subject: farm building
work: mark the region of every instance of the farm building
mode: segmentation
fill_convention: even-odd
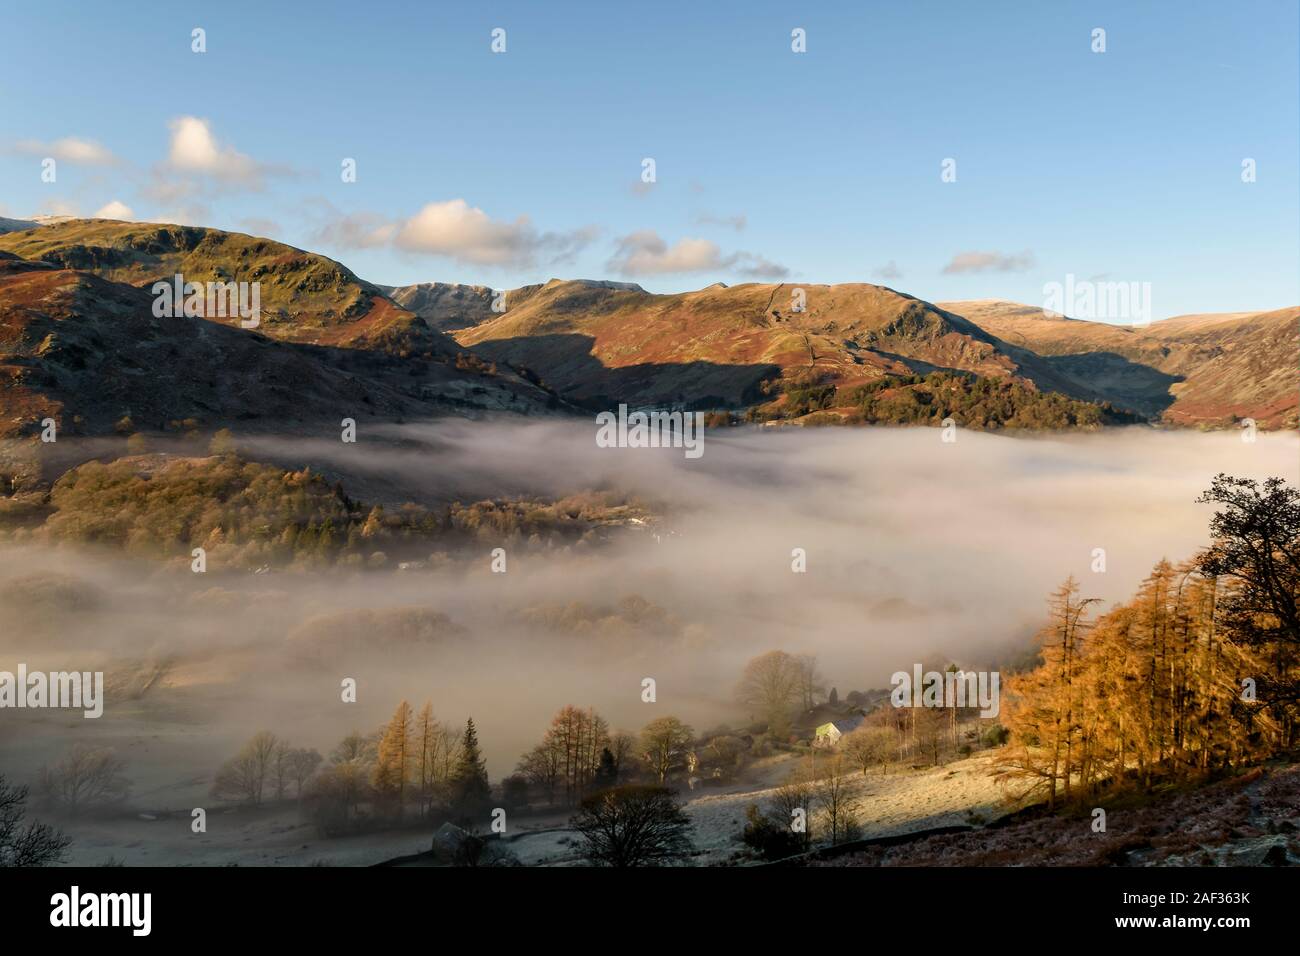
[[[861,715],[853,715],[819,725],[815,731],[814,746],[823,747],[834,747],[842,737],[861,725],[864,719]]]

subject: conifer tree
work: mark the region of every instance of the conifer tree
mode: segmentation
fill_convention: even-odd
[[[452,781],[455,806],[462,817],[473,815],[485,807],[490,797],[491,790],[484,760],[481,753],[475,725],[471,716],[467,721],[466,728],[462,738],[459,757]]]

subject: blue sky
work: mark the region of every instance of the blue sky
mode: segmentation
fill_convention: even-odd
[[[1153,315],[1276,308],[1300,302],[1299,6],[1293,1],[1071,3],[1067,2],[589,3],[67,3],[3,2],[6,68],[0,80],[0,215],[98,211],[117,201],[139,220],[181,221],[257,233],[332,255],[375,282],[462,281],[507,288],[556,276],[631,280],[657,292],[697,288],[715,281],[879,282],[930,300],[997,297],[1040,304],[1045,283],[1075,278],[1150,282]],[[56,183],[41,182],[41,159],[58,157]],[[638,190],[645,157],[655,159],[656,183]],[[806,29],[807,53],[791,52],[791,29]],[[206,30],[207,53],[191,52],[192,28]],[[356,158],[357,182],[341,182],[341,161]],[[506,53],[491,52],[491,30],[506,29]],[[1257,182],[1241,182],[1242,159],[1256,160]],[[1106,29],[1106,53],[1092,53],[1091,31]],[[940,181],[944,159],[956,159],[956,182]]]

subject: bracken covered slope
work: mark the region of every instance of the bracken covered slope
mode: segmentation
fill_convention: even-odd
[[[1143,326],[1124,326],[1065,318],[1028,305],[994,300],[943,303],[943,308],[963,314],[995,335],[1036,352],[1061,375],[1087,383],[1113,402],[1178,425],[1224,425],[1241,418],[1252,418],[1263,428],[1295,428],[1300,400],[1300,306],[1266,312],[1181,316]]]
[[[303,432],[327,426],[336,432],[342,418],[396,420],[480,409],[543,413],[551,397],[520,378],[445,359],[399,358],[388,353],[277,341],[257,331],[186,317],[155,318],[149,291],[90,273],[16,258],[0,252],[0,438],[38,434],[43,418],[54,418],[62,434],[105,434],[127,417],[133,430],[166,430],[187,419],[197,428],[234,426],[249,430]]]
[[[1015,378],[1039,389],[1063,391],[1081,398],[1095,398],[1087,388],[1063,378],[1031,352],[1001,341],[964,318],[907,295],[874,285],[719,284],[693,292],[661,296],[618,284],[554,280],[508,292],[505,312],[453,333],[458,341],[482,355],[532,369],[564,396],[590,405],[622,400],[637,404],[680,402],[701,407],[745,405],[758,400],[760,383],[783,376],[815,374],[820,380],[841,387],[872,382],[886,375],[954,369],[996,378]]]
[[[273,339],[321,345],[354,348],[380,348],[403,353],[455,354],[456,344],[430,329],[422,319],[388,299],[378,287],[362,280],[335,260],[266,239],[202,227],[80,219],[0,236],[0,248],[26,258],[93,273],[113,281],[146,287],[181,273],[187,282],[258,282],[262,313],[259,331]]]

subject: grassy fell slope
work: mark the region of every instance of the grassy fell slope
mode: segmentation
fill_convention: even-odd
[[[313,423],[336,425],[343,413],[390,418],[429,412],[422,402],[382,382],[347,373],[322,362],[315,353],[250,332],[187,317],[154,318],[147,291],[84,273],[21,260],[0,259],[0,437],[16,437],[38,433],[42,419],[51,416],[65,433],[100,434],[109,432],[124,415],[139,429],[165,428],[168,421],[192,418],[206,426],[261,421],[262,426],[293,432]]]
[[[129,433],[166,433],[164,445],[193,448],[205,444],[204,434],[226,426],[241,434],[337,437],[341,418],[352,417],[363,431],[368,424],[498,411],[546,415],[564,404],[510,370],[495,371],[467,352],[458,352],[457,361],[401,358],[382,351],[328,347],[278,341],[259,333],[187,316],[155,317],[149,290],[0,251],[0,517],[22,527],[41,515],[43,488],[89,456],[114,454]],[[57,443],[37,440],[49,418],[57,425]]]
[[[117,282],[145,287],[180,273],[188,282],[259,282],[262,314],[259,331],[275,339],[336,347],[383,348],[397,352],[428,352],[449,355],[458,351],[454,343],[430,329],[423,320],[389,300],[378,287],[364,281],[335,260],[263,238],[201,227],[79,219],[0,236],[0,249],[74,270],[88,271]]]
[[[1033,306],[997,300],[943,303],[944,308],[962,314],[1000,337],[1037,352],[1063,376],[1087,382],[1112,401],[1178,425],[1224,425],[1248,416],[1265,428],[1296,428],[1300,391],[1296,370],[1300,353],[1300,308],[1294,307],[1268,312],[1181,316],[1142,326],[1121,326],[1048,314]]]
[[[873,382],[885,375],[953,369],[995,378],[1013,377],[1035,386],[1093,398],[1087,390],[1062,378],[1030,351],[1008,345],[964,318],[893,290],[866,284],[835,285],[745,284],[729,288],[720,284],[683,294],[659,295],[604,283],[553,280],[507,293],[507,312],[454,333],[457,340],[482,355],[530,368],[569,399],[591,403],[614,400],[645,404],[680,401],[695,405],[741,405],[755,402],[759,385],[768,379],[813,371],[823,380],[841,387]],[[806,308],[795,312],[792,297],[795,287],[804,291]]]

